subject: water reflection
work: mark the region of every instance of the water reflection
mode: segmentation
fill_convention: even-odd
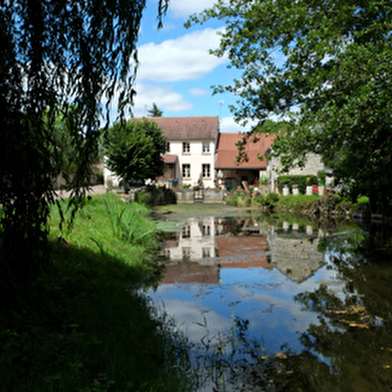
[[[309,225],[301,226],[295,223],[291,225],[287,222],[278,227],[263,226],[255,219],[224,218],[205,217],[201,218],[188,218],[182,226],[180,231],[172,233],[172,237],[164,242],[164,254],[168,260],[166,272],[161,284],[184,283],[219,284],[219,269],[232,268],[262,268],[269,269],[276,268],[284,275],[296,283],[300,283],[311,277],[316,271],[324,265],[323,255],[318,249],[318,239],[325,236],[324,232]]]
[[[155,301],[164,304],[165,310],[177,320],[179,325],[188,335],[192,341],[197,342],[205,335],[214,336],[231,330],[234,316],[250,321],[248,330],[253,336],[264,340],[267,347],[275,351],[279,351],[283,344],[289,343],[294,347],[299,347],[297,331],[303,331],[310,323],[317,322],[317,318],[312,312],[303,312],[300,304],[293,302],[293,296],[307,289],[315,289],[319,281],[334,280],[334,273],[325,268],[324,254],[317,250],[320,235],[324,238],[324,233],[313,227],[294,225],[286,223],[273,227],[253,217],[244,218],[222,217],[191,217],[178,224],[178,230],[166,236],[163,246],[163,253],[167,256],[166,271],[158,289],[150,294]],[[201,328],[200,324],[205,324],[207,328]]]
[[[248,342],[256,342],[271,353],[285,353],[274,379],[285,391],[349,391],[392,390],[392,335],[390,327],[392,316],[392,282],[391,251],[391,235],[385,233],[377,241],[365,231],[349,229],[331,234],[312,225],[295,224],[286,222],[271,226],[259,218],[249,216],[242,218],[193,217],[179,223],[179,230],[166,236],[163,252],[168,256],[166,273],[158,289],[149,293],[157,303],[163,303],[165,311],[176,319],[178,327],[185,332],[192,342],[199,343],[207,338],[211,345],[223,335],[232,336],[233,324],[246,325],[246,336],[241,336],[241,345],[245,340],[247,351],[254,348]],[[268,390],[265,384],[257,389],[259,379],[253,378],[254,370],[264,369],[262,359],[266,356],[258,351],[258,354],[246,359],[244,369],[251,369],[252,376],[246,381],[249,390]],[[236,368],[230,363],[229,369]]]

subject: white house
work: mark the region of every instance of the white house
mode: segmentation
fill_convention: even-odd
[[[166,165],[166,169],[164,175],[158,179],[162,185],[166,183],[173,184],[195,186],[202,183],[205,188],[210,187],[215,187],[215,161],[216,145],[219,129],[219,120],[217,116],[209,116],[205,117],[157,117],[150,119],[155,121],[167,139],[168,146],[168,150],[164,158]]]
[[[216,146],[219,130],[219,120],[217,116],[205,116],[201,117],[159,117],[149,118],[149,120],[154,121],[162,131],[167,140],[167,152],[163,157],[166,164],[164,175],[158,178],[159,185],[166,185],[170,187],[173,185],[186,185],[195,186],[201,184],[205,187],[215,187],[215,162]],[[104,169],[105,184],[118,185],[120,179],[108,169]],[[136,121],[141,120],[141,118],[136,118],[131,121]]]

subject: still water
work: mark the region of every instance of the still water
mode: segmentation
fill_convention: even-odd
[[[378,251],[388,249],[389,237],[384,235],[383,242],[374,243],[372,252],[368,252],[370,239],[367,232],[354,225],[322,229],[312,222],[300,222],[268,219],[257,213],[220,209],[219,213],[208,207],[198,206],[181,213],[158,210],[158,217],[168,223],[162,243],[162,252],[166,257],[166,269],[158,287],[148,293],[154,302],[175,320],[176,325],[195,346],[220,355],[222,362],[237,361],[229,366],[237,376],[220,383],[210,384],[199,390],[214,390],[373,391],[392,391],[392,334],[390,322],[392,317],[392,266],[390,253]],[[238,373],[244,374],[251,369],[241,381]]]

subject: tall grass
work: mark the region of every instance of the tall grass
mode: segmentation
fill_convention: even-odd
[[[106,195],[93,197],[77,216],[72,230],[60,232],[58,227],[59,219],[58,213],[53,209],[50,242],[51,264],[43,269],[28,294],[17,302],[15,293],[8,292],[0,311],[0,392],[103,392],[188,391],[188,363],[185,340],[161,317],[157,316],[155,309],[140,288],[159,279],[159,269],[154,264],[154,260],[142,245],[148,236],[135,233],[130,243],[113,235],[110,218],[105,206],[105,200],[118,204],[120,209],[127,206],[119,200],[110,200]],[[135,210],[132,222],[136,225],[136,215],[144,210],[139,206]],[[152,227],[147,225],[141,233],[148,233]]]
[[[111,226],[114,236],[121,240],[132,244],[133,245],[137,244],[138,245],[146,246],[155,240],[155,224],[152,222],[142,217],[141,214],[147,212],[147,208],[140,204],[119,204],[112,196],[104,200],[105,207],[110,219]]]

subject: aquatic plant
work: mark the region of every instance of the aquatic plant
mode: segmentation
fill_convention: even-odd
[[[120,201],[115,201],[114,198],[109,198],[104,200],[105,207],[110,219],[113,235],[122,240],[132,244],[145,245],[150,244],[154,238],[155,240],[155,224],[141,216],[142,212],[146,212],[148,210],[145,206],[135,203],[126,204]]]

